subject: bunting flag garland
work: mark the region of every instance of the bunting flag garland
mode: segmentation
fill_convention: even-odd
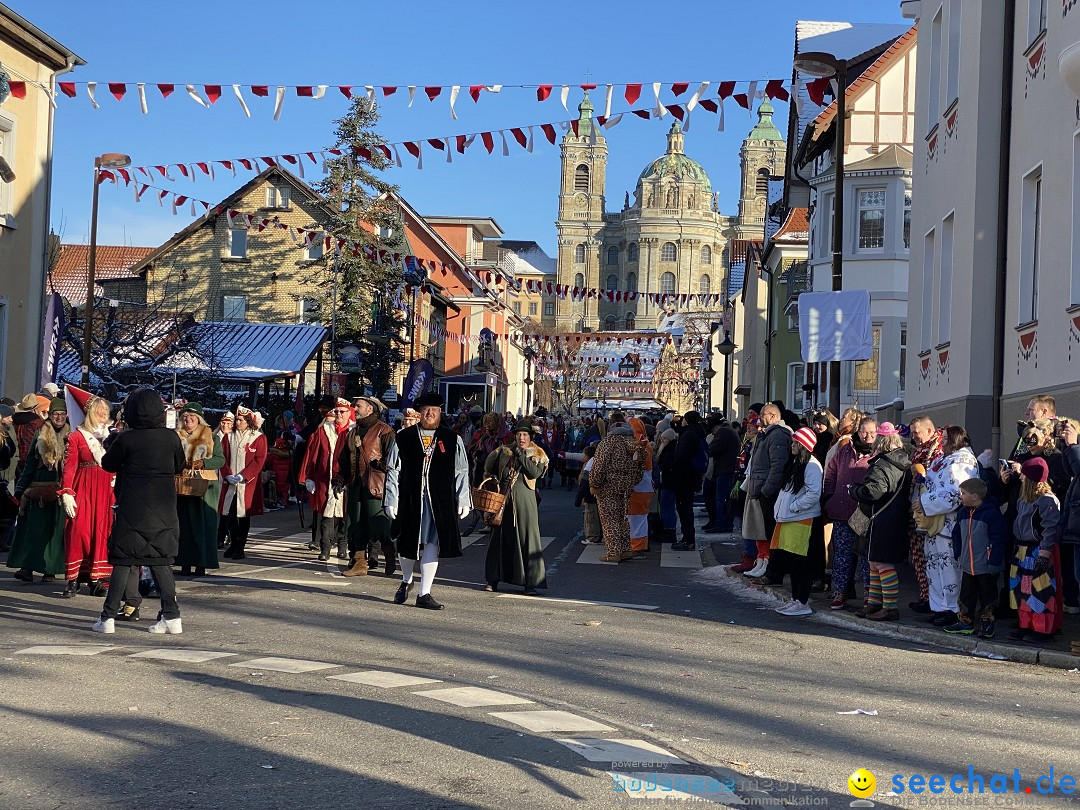
[[[520,147],[531,154],[534,150],[535,131],[539,130],[550,145],[557,143],[557,129],[577,133],[577,119],[538,124],[531,124],[475,133],[430,137],[398,142],[379,144],[374,147],[388,160],[402,148],[417,161],[417,169],[422,170],[424,145],[446,153],[446,162],[452,162],[451,145],[457,153],[464,154],[478,136],[487,154],[494,154],[495,135],[499,135],[503,157],[510,154],[507,132]],[[304,159],[323,170],[329,155],[337,157],[347,156],[341,149],[315,149],[292,153],[257,157],[205,160],[193,162],[135,166],[129,169],[150,178],[155,171],[163,178],[173,180],[172,171],[177,170],[187,179],[194,181],[197,177],[193,167],[198,167],[204,175],[214,179],[212,167],[216,164],[228,169],[235,177],[237,164],[250,171],[257,172],[266,167],[278,165],[283,161],[304,177]],[[689,130],[689,113],[694,106],[720,115],[720,130],[724,128],[723,96],[713,99],[698,99],[696,94],[687,103],[624,111],[613,116],[597,116],[595,120],[606,129],[616,126],[627,113],[643,119],[660,118],[669,113],[685,123],[685,129]],[[353,154],[370,160],[376,152],[366,147],[359,147]],[[745,107],[749,102],[744,97],[740,104]],[[402,166],[400,159],[394,159],[395,165]]]
[[[98,85],[105,85],[116,102],[123,103],[130,86],[137,89],[141,112],[148,114],[147,88],[155,89],[162,100],[167,99],[181,86],[194,102],[207,109],[214,107],[223,94],[223,88],[231,87],[246,117],[251,117],[244,91],[256,98],[273,98],[273,120],[280,120],[286,95],[315,100],[323,99],[327,90],[333,88],[347,99],[355,98],[357,85],[314,84],[310,85],[264,84],[247,85],[225,82],[215,84],[130,82],[61,81],[56,83],[56,93],[67,98],[78,98],[80,85],[84,87],[93,107],[97,110],[101,106],[95,97]],[[628,104],[634,105],[641,97],[643,87],[651,87],[655,98],[654,112],[662,119],[670,107],[661,101],[661,93],[670,93],[673,98],[680,98],[695,84],[699,88],[687,102],[687,109],[692,110],[700,101],[700,94],[711,84],[732,87],[727,96],[735,96],[734,86],[746,83],[747,91],[736,96],[739,103],[764,96],[785,101],[794,94],[792,84],[778,78],[754,81],[611,83],[585,83],[576,85],[585,92],[604,87],[604,116],[610,116],[612,98],[617,88]],[[551,98],[553,89],[560,86],[559,100],[566,111],[571,84],[491,84],[487,85],[468,85],[468,95],[476,104],[484,94],[496,95],[506,88],[528,90],[541,103]],[[412,108],[418,87],[430,103],[446,96],[451,119],[458,120],[456,105],[463,85],[408,85],[408,106]],[[395,94],[399,86],[363,85],[367,98],[374,104],[377,88],[384,100]],[[27,81],[10,81],[11,94],[17,98],[25,98]],[[49,94],[50,88],[43,83],[29,82]],[[757,91],[758,85],[764,85],[764,91]]]

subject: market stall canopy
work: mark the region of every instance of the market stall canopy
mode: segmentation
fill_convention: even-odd
[[[310,362],[327,335],[327,329],[320,325],[298,324],[268,324],[225,322],[205,322],[192,325],[184,334],[181,349],[155,366],[158,371],[182,373],[190,371],[201,371],[223,379],[264,380],[297,375]]]

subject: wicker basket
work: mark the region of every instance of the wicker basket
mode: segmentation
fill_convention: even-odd
[[[203,477],[196,471],[187,471],[174,477],[176,494],[180,496],[200,497],[204,497],[208,491],[209,480]]]
[[[483,480],[478,487],[472,489],[472,499],[474,508],[479,512],[488,513],[497,513],[504,507],[506,496],[498,492],[498,484],[492,476]],[[490,482],[495,486],[494,490],[483,488]]]

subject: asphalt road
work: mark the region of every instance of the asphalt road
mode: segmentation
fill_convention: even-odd
[[[31,808],[598,807],[709,802],[748,806],[849,808],[848,776],[860,766],[876,774],[878,806],[926,807],[930,793],[890,795],[894,776],[962,774],[1008,774],[1020,769],[1020,794],[934,795],[936,800],[986,799],[984,806],[1066,807],[1071,797],[1039,794],[1039,775],[1080,776],[1080,673],[995,661],[839,628],[821,619],[778,617],[772,598],[744,588],[715,568],[698,569],[695,556],[652,551],[647,559],[612,565],[584,562],[597,551],[579,543],[580,513],[565,492],[547,491],[540,509],[550,587],[539,599],[483,591],[484,540],[473,537],[462,558],[442,563],[433,594],[448,607],[439,613],[391,603],[397,581],[378,575],[349,580],[305,550],[294,511],[256,518],[248,559],[179,586],[185,633],[153,637],[145,620],[104,637],[88,631],[102,600],[60,598],[61,586],[0,581],[0,808]]]

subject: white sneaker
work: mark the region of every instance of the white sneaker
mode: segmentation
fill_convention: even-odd
[[[172,619],[167,619],[163,618],[148,628],[148,632],[155,634],[182,634],[182,624],[180,618]]]
[[[112,617],[104,620],[98,619],[91,629],[95,632],[106,634],[111,634],[115,633],[115,621]]]
[[[794,600],[783,612],[783,615],[795,617],[811,615],[815,612],[807,605]]]
[[[782,615],[787,615],[788,611],[792,609],[796,602],[792,601],[786,603],[780,607],[775,609],[775,612]]]

